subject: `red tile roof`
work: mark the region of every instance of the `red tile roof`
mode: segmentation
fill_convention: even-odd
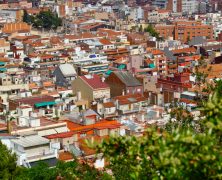
[[[154,55],[163,55],[164,53],[164,52],[158,49],[155,49],[150,52]]]
[[[144,101],[145,101],[148,99],[143,96],[144,95],[138,94],[127,94],[129,95],[119,96],[115,97],[114,99],[119,101],[119,104],[123,105],[126,104],[130,104],[139,102]]]
[[[107,103],[103,103],[104,107],[106,108],[115,107],[115,104],[112,102],[105,102]]]
[[[102,43],[104,45],[112,45],[112,43],[107,39],[101,39],[99,40],[101,44]]]
[[[66,120],[65,122],[67,123],[67,127],[68,127],[70,131],[83,131],[91,129],[96,129],[100,128],[105,129],[110,129],[117,128],[121,126],[121,124],[115,120],[102,120],[91,125],[82,125]]]
[[[28,104],[32,106],[36,103],[44,102],[53,101],[54,101],[54,98],[50,96],[31,96],[33,97],[28,97],[19,99],[11,100],[21,104]]]
[[[72,137],[75,133],[72,131],[70,132],[66,132],[55,134],[50,135],[46,136],[44,136],[48,139],[64,138]]]
[[[100,143],[103,141],[108,139],[110,137],[108,136],[102,136],[104,137],[96,136],[92,136],[94,137],[89,138],[91,137],[80,139],[79,142],[79,146],[82,151],[83,151],[86,156],[88,155],[92,155],[96,154],[96,149],[93,149],[88,146],[86,142],[86,140],[90,140],[91,139],[95,141],[93,142]]]
[[[59,160],[64,161],[66,161],[74,159],[73,154],[69,152],[63,152],[59,153]]]
[[[180,49],[172,50],[173,54],[186,53],[190,53],[191,52],[195,53],[196,51],[197,50],[193,47],[189,47],[191,48],[186,48]]]
[[[102,82],[101,78],[97,75],[95,73],[94,75],[90,75],[80,76],[80,78],[84,81],[93,89],[102,89],[109,88],[109,86],[104,82]]]

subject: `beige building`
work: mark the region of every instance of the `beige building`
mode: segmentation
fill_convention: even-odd
[[[1,40],[0,38],[0,53],[5,53],[10,50],[10,43],[6,41],[6,40],[2,38]]]
[[[80,76],[72,82],[72,85],[73,93],[77,95],[77,96],[82,96],[78,98],[81,99],[88,100],[88,102],[89,106],[91,102],[94,101],[101,100],[105,98],[110,98],[110,88],[104,81],[104,80],[97,75],[83,75],[85,76]]]

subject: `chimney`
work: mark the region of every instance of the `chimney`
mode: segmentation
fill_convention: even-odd
[[[102,77],[101,80],[104,84],[105,81],[105,77]]]
[[[126,95],[125,94],[124,88],[122,91],[122,96]]]

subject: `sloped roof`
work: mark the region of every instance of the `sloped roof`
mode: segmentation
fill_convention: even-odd
[[[68,76],[75,76],[77,74],[75,68],[74,69],[73,65],[69,64],[61,64],[59,67],[62,73],[65,77]]]
[[[65,138],[72,137],[75,133],[71,131],[67,132],[64,132],[56,134],[54,134],[46,136],[47,139],[52,139],[61,138]]]
[[[188,48],[178,49],[172,50],[173,54],[187,53],[191,53],[189,52],[195,53],[197,51],[194,47],[190,47]]]
[[[94,74],[95,75],[90,75],[80,76],[81,79],[87,83],[90,87],[94,89],[98,89],[109,88],[109,87],[106,83],[102,81],[98,75]]]
[[[24,147],[29,147],[41,145],[48,144],[49,142],[49,140],[43,137],[36,135],[29,135],[31,136],[20,137],[19,139],[15,139],[11,141],[13,142],[20,145]]]
[[[105,102],[107,103],[103,103],[103,106],[106,108],[115,107],[115,104],[112,102]]]
[[[126,94],[128,95],[117,96],[113,99],[118,100],[120,105],[129,104],[135,103],[143,101],[146,101],[147,99],[147,98],[140,94]]]
[[[99,39],[100,43],[102,43],[104,45],[112,45],[112,43],[107,39]]]
[[[112,73],[114,73],[126,86],[141,86],[142,84],[130,73],[126,71],[116,71]]]
[[[46,102],[50,101],[54,101],[54,98],[50,96],[44,95],[40,96],[35,96],[22,98],[16,99],[14,99],[15,102],[23,104],[28,104],[33,106],[35,103]]]
[[[119,128],[121,125],[118,121],[114,120],[106,120],[104,119],[99,121],[94,124],[88,125],[81,125],[71,121],[67,120],[63,121],[67,123],[67,126],[70,131],[83,131],[91,129],[112,129]]]

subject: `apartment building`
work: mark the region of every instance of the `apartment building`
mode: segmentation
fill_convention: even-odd
[[[190,13],[190,14],[194,13],[198,11],[198,7],[199,3],[197,0],[154,0],[153,3],[153,5],[158,7],[161,8],[169,10],[173,12],[177,12]]]
[[[4,24],[3,28],[2,29],[2,33],[11,34],[11,33],[20,32],[30,32],[31,28],[31,26],[23,22],[19,22],[17,23],[8,23]]]
[[[195,37],[197,37],[201,36],[206,38],[207,39],[212,40],[213,38],[213,28],[211,25],[207,25],[200,23],[202,22],[190,21],[179,21],[177,22],[176,22],[172,25],[156,25],[155,27],[156,31],[160,34],[160,36],[167,39],[167,38],[172,37],[175,39],[173,40],[179,40],[185,43],[191,40]]]

